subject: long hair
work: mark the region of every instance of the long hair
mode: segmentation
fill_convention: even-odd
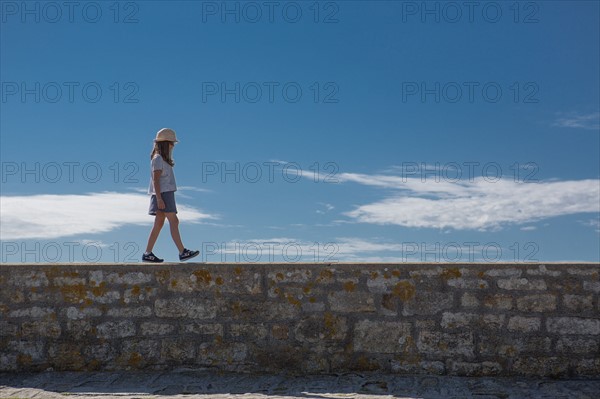
[[[171,159],[169,148],[170,150],[170,142],[166,141],[162,141],[158,142],[155,142],[154,145],[153,149],[150,155],[150,159],[154,158],[155,154],[158,154],[162,156],[163,160],[167,162],[170,166],[174,166],[175,164],[173,160],[174,159]]]

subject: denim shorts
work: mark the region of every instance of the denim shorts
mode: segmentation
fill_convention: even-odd
[[[165,209],[159,209],[158,206],[156,195],[152,195],[150,199],[149,214],[152,215],[156,215],[157,211],[168,212],[172,212],[177,213],[174,191],[168,191],[163,193],[162,191],[161,196],[165,205]]]

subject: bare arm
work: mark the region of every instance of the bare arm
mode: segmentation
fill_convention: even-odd
[[[154,171],[153,172],[153,180],[154,190],[156,195],[158,208],[160,209],[164,209],[165,205],[163,201],[161,196],[160,185],[160,178],[162,171],[160,170],[156,170]]]

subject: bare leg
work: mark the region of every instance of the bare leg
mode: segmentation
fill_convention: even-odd
[[[146,248],[146,252],[151,252],[156,242],[162,228],[164,224],[165,218],[165,213],[161,211],[157,211],[155,218],[154,225],[151,231]]]
[[[179,227],[179,220],[175,212],[166,212],[165,215],[169,222],[171,235],[173,240],[176,245],[178,249],[180,254],[183,252],[184,248],[180,235],[178,225]]]

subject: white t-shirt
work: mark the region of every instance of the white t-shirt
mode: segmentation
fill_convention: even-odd
[[[156,154],[151,161],[151,174],[149,187],[148,194],[155,194],[153,181],[152,176],[154,171],[158,170],[162,170],[159,181],[160,185],[160,192],[177,191],[175,178],[172,166],[167,163],[159,154]]]

